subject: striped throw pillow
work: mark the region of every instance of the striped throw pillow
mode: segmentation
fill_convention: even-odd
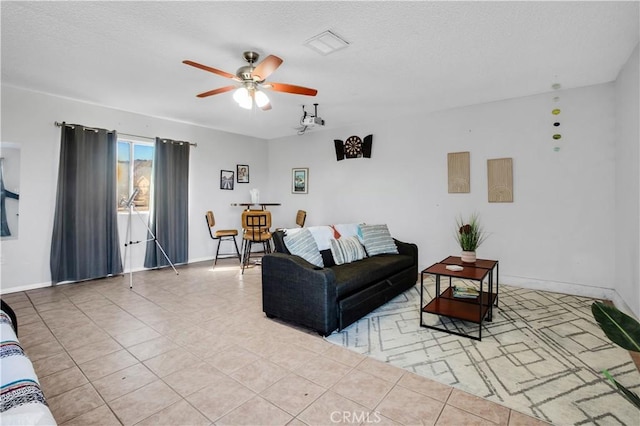
[[[330,240],[331,252],[336,265],[339,265],[355,261],[360,260],[366,257],[366,254],[362,245],[361,245],[357,236],[351,236],[349,237],[343,237],[339,239],[334,239]]]
[[[324,264],[316,242],[310,231],[306,228],[302,228],[298,231],[284,236],[284,244],[292,255],[298,255],[312,264],[319,267],[324,267]]]
[[[369,256],[386,253],[394,254],[398,254],[398,250],[386,224],[376,225],[367,225],[363,224],[359,226],[362,232],[364,245]]]

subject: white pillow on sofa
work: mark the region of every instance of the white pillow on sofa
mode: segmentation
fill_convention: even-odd
[[[340,233],[341,237],[357,236],[361,243],[363,243],[359,230],[359,223],[352,223],[350,224],[338,224],[334,225],[335,229]]]
[[[317,245],[310,231],[306,228],[302,228],[295,232],[287,233],[283,239],[286,247],[291,254],[299,256],[316,266],[321,267],[325,267]]]
[[[339,265],[363,259],[366,257],[365,251],[357,236],[342,237],[339,239],[333,239],[330,241],[331,247],[331,251],[335,264]]]
[[[316,226],[307,227],[314,239],[318,247],[318,250],[326,250],[330,249],[330,245],[329,241],[334,237],[333,231],[330,226],[326,225]]]
[[[386,224],[374,225],[368,225],[362,224],[360,227],[362,234],[364,243],[368,256],[374,256],[374,255],[387,253],[394,254],[398,254],[398,250]]]

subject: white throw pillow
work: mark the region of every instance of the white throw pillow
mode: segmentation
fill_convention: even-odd
[[[333,238],[333,231],[330,226],[326,225],[322,225],[320,226],[313,226],[305,228],[309,230],[315,241],[319,250],[326,250],[330,249],[329,240]]]
[[[336,265],[339,265],[363,259],[366,255],[364,248],[361,244],[357,236],[342,237],[338,240],[334,239],[330,240],[331,252]]]
[[[297,255],[308,261],[310,263],[316,266],[325,267],[317,245],[310,231],[306,228],[301,228],[299,231],[285,235],[284,240],[285,245],[292,255]]]
[[[362,234],[364,245],[369,256],[373,256],[379,254],[389,253],[394,254],[398,254],[398,250],[386,224],[374,225],[368,225],[362,224],[360,227]]]
[[[352,223],[350,224],[338,224],[334,225],[335,229],[339,232],[342,237],[353,236],[358,236],[361,244],[363,242],[359,234],[359,223]]]

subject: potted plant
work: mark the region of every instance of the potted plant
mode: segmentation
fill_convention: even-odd
[[[461,216],[457,219],[456,238],[462,250],[461,257],[462,262],[473,263],[476,261],[476,249],[480,246],[487,236],[479,222],[478,213],[473,213],[467,222]]]
[[[594,302],[591,307],[593,315],[598,324],[612,342],[629,351],[640,352],[640,322],[622,312],[612,305],[608,305],[602,302]],[[604,375],[631,404],[640,410],[640,397],[635,393],[618,382],[607,370],[603,370]]]

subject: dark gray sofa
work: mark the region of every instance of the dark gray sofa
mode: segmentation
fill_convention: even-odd
[[[418,250],[415,244],[401,242],[394,240],[400,254],[381,254],[343,265],[334,265],[330,250],[321,251],[325,267],[317,267],[298,256],[290,254],[283,241],[284,231],[276,231],[273,236],[276,251],[262,257],[262,286],[263,310],[268,317],[280,319],[310,328],[325,336],[337,329],[344,328],[411,287],[416,283],[418,274]]]

